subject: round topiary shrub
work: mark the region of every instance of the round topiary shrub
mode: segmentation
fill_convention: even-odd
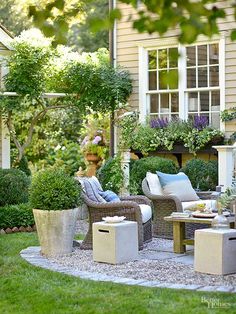
[[[99,168],[97,172],[97,176],[104,190],[111,190],[116,193],[118,194],[122,186],[124,177],[123,174],[121,167],[121,161],[120,157],[113,157],[115,158],[110,158]]]
[[[33,177],[32,184],[30,188],[30,202],[32,207],[36,209],[47,210],[63,210],[75,208],[80,204],[81,198],[81,191],[79,185],[75,179],[71,177],[66,173],[62,170],[58,169],[47,169],[39,172]]]
[[[208,162],[201,159],[195,158],[190,160],[186,163],[186,164],[182,169],[182,170],[189,178],[192,184],[193,188],[197,188],[204,191],[209,190],[215,190],[216,186],[218,183],[218,162],[216,161],[208,161]]]
[[[13,169],[0,169],[0,206],[19,204],[28,202],[29,190],[30,180],[25,173],[18,169],[17,169],[11,168]]]
[[[173,160],[159,157],[147,157],[135,161],[133,162],[132,167],[130,173],[130,192],[133,194],[143,194],[142,189],[142,181],[146,176],[146,174],[149,170],[149,172],[156,173],[156,171],[160,171],[166,173],[173,174],[177,173],[178,168],[177,167]]]

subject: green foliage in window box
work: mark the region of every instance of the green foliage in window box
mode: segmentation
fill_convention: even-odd
[[[8,205],[3,206],[5,207],[0,207],[0,229],[4,229],[9,228],[18,227],[22,226],[25,227],[29,226],[34,225],[34,220],[32,208],[29,203],[24,203],[26,204]]]
[[[75,179],[71,177],[62,170],[60,169],[49,169],[40,171],[33,177],[32,184],[30,190],[30,201],[32,208],[44,210],[63,210],[75,208],[80,204],[80,197],[81,193],[80,188],[78,184]]]
[[[196,155],[196,152],[204,148],[212,143],[217,144],[221,144],[224,138],[223,134],[220,130],[198,124],[192,120],[184,121],[180,120],[166,121],[160,126],[156,127],[152,127],[148,121],[146,124],[139,123],[137,114],[133,114],[135,115],[124,117],[118,125],[120,129],[121,139],[121,146],[124,147],[140,151],[142,154],[147,156],[150,151],[154,151],[160,149],[168,150],[171,151],[176,143],[181,144],[188,149],[190,153]]]
[[[111,190],[116,193],[118,194],[123,184],[123,183],[124,178],[121,166],[121,159],[118,155],[118,157],[110,158],[105,162],[103,166],[99,168],[97,172],[97,176],[104,190]]]
[[[147,157],[135,161],[133,162],[132,167],[130,173],[130,192],[133,194],[143,194],[142,191],[142,181],[146,176],[146,174],[149,170],[149,172],[156,173],[156,171],[159,171],[171,174],[173,174],[177,173],[177,167],[173,160],[157,157]]]
[[[0,169],[0,206],[4,206],[8,204],[12,204],[10,205],[24,203],[28,202],[28,191],[30,183],[30,178],[22,171],[17,169],[11,168],[13,169]]]
[[[216,161],[208,161],[208,162],[201,159],[195,158],[190,160],[189,160],[186,164],[182,169],[182,170],[189,178],[194,188],[198,188],[203,191],[209,190],[213,190],[214,191],[217,185],[218,181],[218,162]]]
[[[220,115],[221,119],[223,122],[228,121],[230,121],[236,119],[236,107],[233,107],[231,108],[227,110],[227,109],[222,111]]]

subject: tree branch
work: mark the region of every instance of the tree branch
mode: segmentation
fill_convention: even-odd
[[[47,106],[49,107],[44,107],[44,109],[35,114],[31,122],[28,133],[25,143],[21,145],[16,136],[16,132],[12,121],[12,111],[8,112],[8,115],[6,123],[13,140],[19,152],[18,159],[19,162],[22,158],[24,154],[25,149],[29,146],[32,140],[34,130],[35,126],[38,122],[41,119],[45,116],[48,111],[53,110],[60,109],[64,109],[68,108],[68,105],[57,104],[59,105]]]

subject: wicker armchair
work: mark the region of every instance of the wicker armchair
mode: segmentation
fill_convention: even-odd
[[[178,212],[183,212],[183,208],[181,202],[176,196],[170,195],[161,196],[152,194],[150,191],[146,178],[142,182],[142,188],[144,195],[148,197],[152,201],[153,205],[153,236],[156,237],[171,239],[173,238],[173,226],[168,222],[164,221],[163,217],[171,215],[171,213],[175,211]],[[187,237],[192,238],[196,229],[205,228],[208,226],[206,225],[194,224],[190,224],[186,223],[186,233]],[[212,191],[208,191],[206,192],[201,192],[197,193],[200,199],[213,199],[217,197],[217,195],[212,195]]]
[[[151,219],[144,224],[142,222],[142,216],[140,208],[138,204],[146,204],[151,206],[149,199],[144,196],[133,196],[121,197],[121,202],[99,203],[90,200],[84,192],[82,195],[84,201],[88,208],[89,222],[89,228],[84,240],[81,245],[81,249],[92,249],[92,223],[102,221],[102,217],[111,216],[125,216],[127,220],[136,221],[138,225],[138,236],[139,250],[143,250],[143,243],[151,241],[152,237],[152,228]]]

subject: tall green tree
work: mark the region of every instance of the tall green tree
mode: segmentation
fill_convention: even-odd
[[[20,161],[24,155],[26,150],[30,145],[36,128],[44,120],[48,113],[56,111],[75,107],[79,109],[81,117],[90,109],[102,112],[109,112],[121,107],[125,104],[131,92],[132,87],[128,72],[112,68],[109,64],[107,51],[103,50],[93,53],[84,53],[81,55],[62,47],[52,48],[50,40],[44,38],[40,32],[34,29],[23,33],[13,41],[14,50],[11,56],[7,60],[9,71],[5,78],[5,87],[8,92],[16,92],[18,97],[1,96],[0,103],[0,110],[6,117],[6,121],[8,129],[18,151],[18,161]],[[46,98],[42,96],[46,92],[56,92],[65,93],[67,97],[51,98]],[[21,117],[22,125],[18,130],[22,129],[21,135],[17,131],[17,126]]]

